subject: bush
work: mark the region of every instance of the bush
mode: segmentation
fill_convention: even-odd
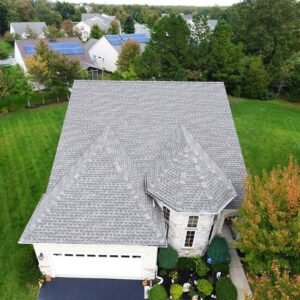
[[[173,299],[175,300],[179,300],[181,297],[183,293],[183,287],[181,285],[177,284],[172,284],[170,290],[170,294],[171,294]]]
[[[202,258],[202,257],[198,256],[200,257],[195,257],[194,260],[195,264],[196,272],[200,277],[203,277],[208,273],[209,269],[209,268]]]
[[[230,262],[230,255],[228,246],[226,241],[225,238],[221,237],[215,237],[212,241],[208,248],[208,249],[207,253],[212,262],[210,263],[215,264],[229,264]]]
[[[168,296],[166,291],[164,287],[160,285],[155,285],[150,289],[149,294],[149,300],[167,300]]]
[[[159,275],[162,276],[166,276],[168,273],[169,272],[165,269],[160,269],[159,271]]]
[[[210,296],[213,290],[213,286],[212,285],[209,281],[205,279],[200,279],[197,284],[197,288],[199,292],[201,297],[205,297]]]
[[[211,265],[211,271],[215,273],[221,272],[222,275],[226,275],[229,274],[229,266],[230,265],[222,263],[224,264],[215,264]]]
[[[176,266],[178,259],[178,254],[176,250],[170,247],[166,247],[168,248],[161,248],[159,252],[158,259],[158,263],[159,267],[166,269],[170,269]]]
[[[217,281],[216,286],[216,291],[217,299],[220,300],[236,300],[237,298],[237,290],[236,288],[229,277],[223,277]]]
[[[176,267],[180,270],[189,270],[195,268],[195,265],[194,258],[186,257],[180,257],[178,260]]]

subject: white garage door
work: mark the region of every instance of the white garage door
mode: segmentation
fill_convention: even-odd
[[[140,255],[124,255],[91,253],[86,254],[82,253],[51,253],[51,262],[56,277],[75,277],[98,278],[128,279],[143,279],[143,257]]]

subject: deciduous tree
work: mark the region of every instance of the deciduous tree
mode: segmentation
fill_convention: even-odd
[[[90,34],[90,38],[99,39],[106,33],[96,24],[92,26]]]
[[[114,21],[113,19],[110,25],[110,28],[108,30],[108,34],[114,35],[115,34],[119,34],[120,32],[120,24],[118,20],[114,19]]]
[[[136,42],[131,40],[127,40],[123,46],[120,54],[118,58],[117,63],[118,71],[121,72],[128,71],[130,66],[130,65],[134,65],[141,55],[140,44]]]
[[[236,228],[239,233],[241,238],[237,245],[240,250],[245,253],[245,260],[252,275],[263,274],[261,281],[257,284],[263,289],[265,285],[270,285],[277,289],[277,281],[283,284],[280,288],[284,286],[286,281],[288,286],[292,288],[294,281],[300,281],[299,275],[300,255],[299,249],[300,241],[300,237],[299,233],[300,229],[300,167],[295,160],[291,158],[287,166],[282,168],[278,167],[269,173],[264,173],[261,179],[257,177],[248,176],[245,182],[245,199],[242,207],[239,212],[239,218],[236,224]],[[296,298],[279,297],[270,299],[296,299]]]
[[[48,77],[49,71],[47,63],[40,55],[36,56],[31,56],[27,58],[26,58],[25,62],[27,67],[30,78],[40,93],[43,101],[43,103],[45,103],[44,96],[43,98],[42,90],[47,84]]]

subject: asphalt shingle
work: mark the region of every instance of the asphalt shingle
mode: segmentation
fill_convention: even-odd
[[[158,207],[154,207],[151,199],[146,193],[144,181],[147,175],[156,166],[161,150],[171,142],[177,129],[184,127],[192,138],[194,147],[201,147],[201,153],[210,158],[208,164],[212,165],[217,174],[222,174],[222,182],[226,184],[231,181],[237,195],[225,208],[234,210],[241,205],[243,194],[243,178],[246,172],[240,147],[223,83],[183,82],[75,81],[47,190],[24,232],[20,243],[48,242],[55,243],[90,243],[149,245],[160,245],[165,243],[163,218]],[[208,184],[214,189],[218,176],[213,176]],[[215,205],[214,201],[211,209],[217,209],[224,204],[223,199]],[[91,154],[94,146],[96,155]],[[187,208],[194,204],[187,202]],[[214,191],[209,192],[214,196]]]

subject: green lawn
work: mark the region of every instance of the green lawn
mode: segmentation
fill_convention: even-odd
[[[13,51],[13,46],[8,43],[5,41],[0,39],[0,48],[3,48],[8,55],[11,55]]]
[[[260,175],[263,170],[269,170],[278,165],[285,165],[291,153],[300,162],[300,105],[286,102],[281,100],[271,101],[245,100],[246,99],[231,98],[231,106],[247,169],[253,174]]]
[[[35,299],[37,288],[30,287],[30,282],[36,283],[35,267],[29,267],[34,263],[29,246],[18,245],[17,242],[40,197],[46,188],[66,108],[66,104],[59,104],[36,109],[19,111],[0,116],[0,229],[0,279],[0,299],[7,300]]]
[[[5,115],[0,115],[0,235],[0,274],[1,278],[0,291],[0,299],[7,300],[18,299],[35,299],[37,293],[35,267],[35,262],[29,246],[18,245],[17,241],[42,194],[46,188],[67,104],[56,104],[30,110],[23,110]],[[231,99],[232,109],[247,166],[251,172],[258,174],[264,169],[269,169],[279,164],[285,164],[291,152],[300,161],[300,106],[281,101],[270,101],[266,102],[251,100],[236,99]],[[31,287],[28,282],[35,283],[35,288]]]

